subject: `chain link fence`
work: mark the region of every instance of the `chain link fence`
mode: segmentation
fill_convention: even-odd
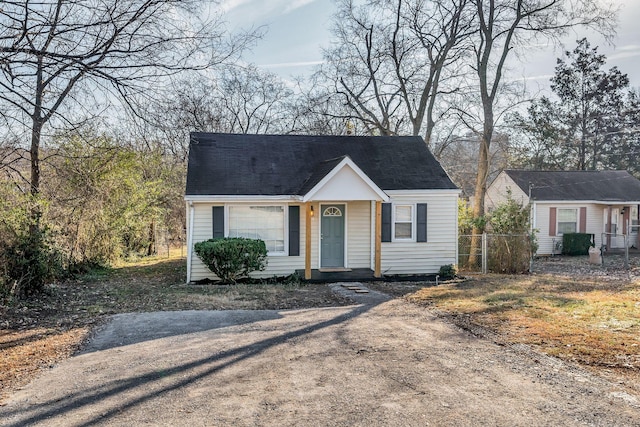
[[[166,228],[159,228],[155,230],[154,254],[159,257],[186,257],[186,234],[184,231],[173,234]]]
[[[628,235],[623,234],[611,233],[601,233],[601,240],[602,244],[600,249],[602,258],[602,263],[605,264],[609,253],[615,252],[611,247],[616,247],[620,249],[617,251],[622,253],[624,258],[624,268],[627,269],[629,268],[629,248]],[[615,246],[611,244],[615,242]]]
[[[533,257],[533,242],[528,234],[489,234],[485,233],[481,235],[459,235],[458,267],[461,272],[478,272],[485,273],[489,272],[509,274],[515,274],[530,271]]]

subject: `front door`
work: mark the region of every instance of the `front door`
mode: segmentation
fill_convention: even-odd
[[[321,208],[321,268],[337,268],[344,267],[344,249],[345,221],[344,219],[345,205],[322,205]]]

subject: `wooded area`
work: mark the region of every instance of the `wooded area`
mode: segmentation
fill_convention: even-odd
[[[534,43],[555,43],[574,27],[590,28],[612,38],[617,10],[594,0],[379,0],[364,2],[340,0],[332,28],[333,42],[325,51],[325,61],[308,80],[292,82],[242,61],[242,53],[261,37],[261,29],[231,34],[219,12],[208,3],[195,0],[100,1],[96,0],[48,0],[37,2],[3,1],[0,16],[0,300],[31,295],[57,276],[123,258],[153,254],[160,234],[181,245],[185,220],[183,196],[189,132],[420,135],[467,196],[475,196],[474,218],[482,218],[484,192],[493,173],[505,167],[549,169],[626,169],[640,175],[640,167],[632,161],[640,146],[638,127],[638,95],[621,69],[604,70],[606,59],[583,39],[559,61],[552,82],[552,94],[533,99],[510,77],[508,64]],[[483,222],[474,221],[478,232]]]

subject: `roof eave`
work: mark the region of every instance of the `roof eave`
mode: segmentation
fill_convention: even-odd
[[[281,201],[300,202],[302,198],[298,195],[185,195],[184,200],[188,202],[240,202],[247,201],[245,202],[260,201]]]

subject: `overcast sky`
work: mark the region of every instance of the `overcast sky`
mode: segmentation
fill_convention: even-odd
[[[263,26],[267,26],[267,33],[254,49],[246,55],[246,60],[262,68],[270,70],[285,78],[308,74],[314,65],[319,64],[322,60],[321,48],[329,44],[331,19],[334,9],[333,0],[223,0],[222,4],[226,14],[226,18],[232,28],[245,28]],[[600,38],[595,35],[587,37],[593,46],[599,46],[599,52],[607,56],[606,69],[616,65],[624,73],[628,74],[632,86],[640,87],[640,0],[614,0],[622,7],[615,46],[609,46]],[[529,88],[534,91],[539,87],[544,90],[548,85],[549,78],[553,75],[557,57],[561,55],[563,50],[574,50],[575,40],[581,35],[572,35],[566,40],[564,49],[547,48],[531,54],[526,63],[512,63],[511,67],[517,75],[525,77]]]

